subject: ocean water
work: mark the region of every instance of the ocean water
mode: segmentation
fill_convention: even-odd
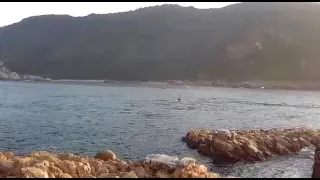
[[[89,155],[94,155],[99,151],[109,149],[117,153],[120,158],[127,159],[139,159],[153,153],[167,154],[181,157],[190,156],[210,166],[212,171],[227,175],[234,175],[244,177],[311,177],[311,170],[313,163],[313,148],[305,149],[299,155],[278,157],[268,161],[251,164],[219,165],[209,159],[198,154],[196,150],[188,149],[181,139],[188,131],[199,128],[214,129],[265,129],[279,127],[299,127],[304,126],[316,128],[320,128],[320,92],[271,90],[234,89],[224,88],[198,87],[189,87],[164,88],[141,86],[87,85],[67,84],[7,82],[0,82],[0,151],[13,151],[18,154],[22,154],[37,150],[51,150],[61,152],[65,151]],[[177,102],[178,95],[182,96],[182,102]]]

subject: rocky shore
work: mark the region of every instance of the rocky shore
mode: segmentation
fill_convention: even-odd
[[[186,136],[181,139],[186,142],[188,146],[193,149],[198,149],[198,152],[204,155],[212,158],[217,157],[222,158],[229,162],[247,161],[249,162],[266,160],[275,156],[282,155],[290,155],[295,154],[303,148],[318,144],[320,141],[320,131],[306,128],[296,128],[292,129],[282,129],[260,130],[237,130],[233,131],[225,130],[196,130],[188,132]]]
[[[22,156],[17,156],[10,152],[4,152],[0,153],[0,178],[97,178],[177,178],[220,178],[219,174],[209,172],[207,167],[197,162],[191,158],[187,158],[179,159],[175,157],[164,155],[155,154],[147,156],[145,159],[132,162],[120,160],[113,152],[108,150],[99,153],[94,157],[80,156],[69,153],[54,153],[43,151],[35,152]]]
[[[2,61],[0,61],[0,80],[9,81],[50,81],[52,80],[48,78],[44,78],[39,76],[29,75],[20,75],[17,73],[16,72],[12,72],[6,67]]]

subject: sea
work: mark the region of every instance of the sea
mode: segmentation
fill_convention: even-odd
[[[193,86],[189,87],[177,86],[168,87],[157,84],[143,84],[129,85],[101,83],[94,84],[58,83],[11,82],[7,81],[0,81],[0,151],[11,151],[17,154],[24,154],[34,151],[45,150],[59,152],[69,152],[93,156],[98,152],[108,149],[116,153],[119,158],[129,160],[141,159],[150,154],[164,154],[181,157],[192,157],[209,166],[211,171],[225,175],[245,177],[268,177],[272,178],[289,177],[294,178],[311,177],[314,147],[304,149],[297,155],[276,157],[267,161],[247,164],[242,163],[232,164],[217,163],[213,160],[198,154],[196,150],[189,149],[180,139],[189,131],[195,129],[262,129],[296,127],[305,127],[320,128],[320,92],[230,88],[222,88]],[[181,96],[181,101],[176,100]]]

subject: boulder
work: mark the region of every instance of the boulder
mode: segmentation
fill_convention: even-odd
[[[105,151],[97,153],[97,156],[96,154],[95,158],[100,159],[105,161],[112,160],[116,160],[117,158],[115,154],[116,153],[111,152],[113,151],[108,150],[106,151]]]

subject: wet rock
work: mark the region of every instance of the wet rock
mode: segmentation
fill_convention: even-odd
[[[112,160],[116,160],[117,158],[115,154],[116,153],[111,152],[113,151],[108,150],[106,151],[105,151],[97,153],[97,156],[96,154],[95,158],[100,159],[105,161]]]

